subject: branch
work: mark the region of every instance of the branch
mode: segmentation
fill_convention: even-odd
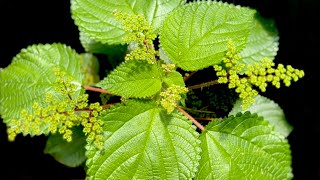
[[[106,90],[100,88],[96,88],[91,86],[85,86],[84,88],[87,90],[97,92],[109,94],[113,95],[112,94],[112,93]]]
[[[187,87],[189,89],[196,89],[205,87],[217,84],[219,84],[218,80],[213,80],[215,81],[205,82],[207,83],[202,83],[200,84]]]
[[[186,107],[180,107],[183,109],[187,111],[194,112],[202,113],[213,114],[217,114],[215,112],[211,111],[200,110],[188,108]]]
[[[115,104],[106,104],[101,107],[105,109],[112,107],[111,106],[117,105]]]
[[[190,115],[181,108],[182,107],[177,106],[176,108],[182,113],[183,113],[183,115],[187,117],[189,120],[193,122],[193,124],[194,124],[202,131],[205,129],[201,124]]]
[[[218,120],[220,118],[202,118],[198,117],[200,118],[196,118],[194,119],[201,120],[210,121],[214,120]]]
[[[184,77],[184,81],[186,81],[196,73],[198,71],[193,71],[195,72],[190,73],[188,76]]]

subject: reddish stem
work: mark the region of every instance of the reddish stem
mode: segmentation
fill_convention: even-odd
[[[96,88],[91,86],[85,86],[84,88],[87,90],[97,92],[109,94],[113,94],[112,93],[106,90],[100,88]]]
[[[196,118],[194,119],[201,120],[210,121],[214,120],[218,120],[220,118],[202,118],[198,117],[200,118]]]
[[[195,127],[196,126],[202,131],[205,129],[201,124],[190,115],[181,108],[179,106],[175,107],[182,113],[183,113],[183,115],[187,117],[189,120],[193,122],[194,125],[195,123]]]

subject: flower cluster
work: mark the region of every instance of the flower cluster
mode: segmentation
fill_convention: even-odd
[[[81,124],[84,126],[83,132],[88,135],[87,140],[89,143],[93,142],[99,150],[102,148],[102,128],[103,122],[97,118],[103,111],[101,106],[97,103],[88,105],[88,94],[83,94],[74,98],[75,93],[78,88],[77,84],[73,82],[71,77],[66,76],[65,72],[58,70],[53,71],[57,77],[55,90],[61,94],[61,98],[54,97],[50,92],[45,95],[45,101],[46,107],[42,107],[39,103],[35,102],[33,104],[31,113],[26,110],[22,110],[19,119],[14,119],[9,122],[7,131],[8,133],[8,139],[13,142],[16,136],[19,133],[34,135],[38,135],[51,133],[53,134],[58,133],[62,134],[63,139],[69,142],[72,141],[72,128]]]
[[[153,64],[156,62],[156,56],[159,56],[157,51],[154,49],[153,45],[153,41],[156,37],[156,35],[153,31],[152,27],[149,23],[144,17],[143,15],[138,15],[123,13],[116,11],[113,12],[113,13],[118,21],[120,21],[124,29],[127,33],[123,40],[127,43],[137,43],[137,47],[128,54],[126,55],[125,60],[146,60],[148,63]]]
[[[177,105],[177,102],[181,100],[181,96],[182,94],[186,94],[188,91],[189,90],[185,87],[177,86],[178,85],[174,85],[172,86],[171,86],[164,91],[160,93],[161,98],[160,103],[167,111],[169,113],[173,112],[173,111]]]
[[[252,65],[247,65],[239,63],[240,57],[232,42],[228,42],[228,50],[223,61],[223,66],[215,65],[214,68],[218,77],[218,83],[229,83],[228,86],[230,88],[235,88],[236,93],[239,93],[239,96],[243,101],[242,109],[247,109],[254,101],[254,96],[258,95],[258,91],[254,87],[254,86],[261,90],[259,91],[265,92],[267,87],[268,83],[270,83],[277,88],[280,88],[281,80],[286,86],[290,86],[292,80],[296,81],[304,76],[304,71],[296,69],[289,65],[285,67],[281,64],[274,68],[275,64],[269,59],[265,58],[259,63],[255,63]],[[240,78],[239,74],[244,71],[244,76]]]
[[[94,145],[96,148],[101,149],[103,148],[103,141],[104,143],[103,134],[102,135],[103,131],[102,125],[103,127],[103,121],[99,118],[102,113],[104,113],[103,109],[98,102],[96,103],[94,103],[90,104],[89,109],[89,111],[82,111],[81,114],[81,124],[84,128],[83,127],[83,131],[87,136],[87,142]]]
[[[176,68],[175,64],[162,64],[161,67],[165,73],[169,73],[174,71]]]

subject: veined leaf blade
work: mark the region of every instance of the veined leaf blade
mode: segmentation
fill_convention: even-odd
[[[247,42],[252,23],[255,10],[244,7],[236,6],[230,4],[213,1],[209,1],[207,2],[198,2],[190,3],[184,6],[179,7],[166,18],[160,31],[160,35],[161,47],[172,61],[184,70],[191,71],[202,69],[212,65],[218,64],[222,61],[226,51],[228,41],[233,41],[237,49],[240,50],[244,48]]]

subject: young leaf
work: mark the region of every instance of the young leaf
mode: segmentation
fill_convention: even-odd
[[[227,41],[233,41],[237,49],[240,50],[244,48],[246,44],[252,24],[255,11],[251,9],[214,1],[210,1],[206,2],[195,2],[179,7],[166,18],[160,31],[160,36],[161,46],[170,59],[179,67],[188,71],[192,71],[202,69],[215,64],[219,64],[222,60],[226,50],[227,50]]]
[[[277,29],[273,20],[264,18],[260,15],[257,13],[255,17],[254,24],[254,26],[251,30],[247,45],[246,46],[240,53],[242,60],[241,58],[242,63],[248,64],[252,64],[256,62],[260,61],[264,58],[268,58],[272,60],[273,60],[277,53],[279,44],[278,42],[279,38]]]
[[[31,112],[33,103],[36,102],[42,106],[46,105],[44,101],[46,93],[51,93],[55,99],[62,100],[63,96],[59,93],[55,91],[55,86],[57,78],[53,72],[55,68],[58,68],[74,79],[72,83],[79,86],[75,96],[79,95],[81,91],[81,85],[83,81],[83,76],[81,72],[80,61],[79,55],[71,48],[63,44],[53,43],[55,44],[33,45],[21,50],[21,51],[17,56],[13,58],[12,63],[7,67],[0,71],[0,113],[4,121],[7,122],[14,118],[20,118],[20,112],[24,109]]]
[[[231,116],[223,120],[214,121],[208,124],[204,133],[200,136],[202,152],[199,169],[195,179],[201,180],[206,179],[266,179],[291,179],[293,176],[291,166],[291,154],[290,147],[287,140],[274,131],[267,121],[264,121],[263,118],[249,112],[243,113],[245,114],[239,113],[235,116]]]
[[[168,86],[177,85],[183,87],[185,87],[185,84],[182,76],[179,72],[175,71],[168,73],[164,79],[165,80],[163,80],[166,85]]]
[[[165,111],[165,110],[152,102],[127,101],[126,103],[115,107],[110,110],[102,117],[105,123],[104,128],[106,139],[103,152],[97,152],[88,146],[87,155],[88,159],[87,163],[88,171],[87,169],[88,180],[97,179],[191,179],[194,175],[197,168],[199,153],[199,145],[198,134],[192,124],[183,116],[175,112],[169,115]]]
[[[124,13],[144,15],[146,19],[153,27],[156,32],[158,30],[167,14],[172,11],[176,7],[185,3],[185,0],[134,0],[130,1],[124,0],[72,0],[71,7],[71,12],[76,25],[78,26],[80,31],[88,34],[90,38],[103,43],[114,44],[118,44],[123,43],[122,37],[123,38],[125,34],[124,28],[121,25],[116,19],[114,15],[112,14],[114,10],[118,10]]]
[[[86,139],[86,137],[82,131],[82,128],[79,126],[76,127],[72,129],[72,133],[73,131],[72,138],[73,140],[70,142],[68,142],[64,139],[63,139],[61,134],[54,134],[50,135],[46,143],[46,146],[44,150],[44,153],[49,154],[54,157],[54,159],[63,164],[70,167],[76,167],[80,165],[85,162],[86,159],[85,152],[86,151],[85,146],[87,144]]]
[[[287,137],[291,132],[293,128],[286,120],[285,115],[283,111],[278,104],[271,100],[263,96],[259,95],[258,94],[255,98],[255,102],[247,109],[243,111],[241,107],[242,102],[241,100],[237,100],[233,108],[230,112],[229,115],[235,115],[239,112],[241,112],[249,111],[252,113],[256,113],[260,116],[261,116],[273,126],[274,126],[276,132],[277,132],[285,137]]]
[[[107,90],[117,95],[122,96],[128,98],[133,97],[142,98],[146,97],[151,96],[159,92],[162,86],[162,82],[161,78],[163,75],[162,71],[157,64],[150,64],[145,61],[133,60],[131,61],[127,61],[121,64],[114,70],[103,80],[96,84],[96,86]]]

